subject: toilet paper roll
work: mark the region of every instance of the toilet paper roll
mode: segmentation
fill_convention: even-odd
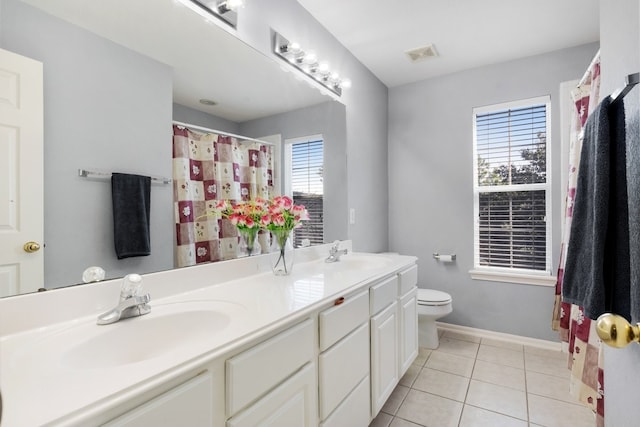
[[[454,260],[453,256],[451,255],[440,255],[439,258],[440,261],[445,262],[453,262]]]

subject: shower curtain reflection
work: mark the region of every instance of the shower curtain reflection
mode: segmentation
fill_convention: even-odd
[[[553,330],[558,330],[561,340],[568,343],[569,351],[568,367],[571,371],[570,393],[578,400],[591,408],[596,414],[597,426],[604,426],[604,379],[602,353],[600,341],[595,331],[595,322],[585,316],[582,307],[562,301],[562,288],[567,248],[570,235],[577,181],[583,138],[582,131],[589,114],[599,104],[600,76],[600,56],[598,52],[578,85],[571,93],[575,108],[572,112],[569,157],[569,177],[567,185],[566,208],[564,215],[564,233],[562,241],[560,264],[558,269],[552,325]]]
[[[173,157],[174,213],[176,229],[176,267],[188,266],[208,262],[237,258],[239,238],[237,228],[227,219],[215,214],[215,200],[226,199],[232,201],[251,200],[259,197],[267,199],[273,196],[274,149],[271,145],[217,133],[202,133],[186,127],[173,124]],[[267,242],[261,242],[264,247],[268,247]]]

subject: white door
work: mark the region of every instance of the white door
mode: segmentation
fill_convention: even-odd
[[[0,50],[0,297],[34,291],[44,286],[43,259],[43,251],[36,248],[43,242],[43,84],[42,63],[4,50]],[[28,242],[34,242],[29,248]]]

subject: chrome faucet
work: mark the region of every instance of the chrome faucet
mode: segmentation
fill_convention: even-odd
[[[135,317],[147,314],[151,311],[151,307],[148,303],[150,302],[151,298],[149,293],[141,295],[142,287],[142,277],[137,274],[130,274],[124,277],[120,294],[120,301],[116,307],[98,316],[97,321],[97,325],[105,325],[114,323],[126,318]]]
[[[340,257],[341,255],[345,255],[349,252],[348,251],[347,249],[339,250],[339,246],[340,242],[339,240],[335,240],[330,248],[329,255],[325,260],[326,263],[331,263],[340,261]]]

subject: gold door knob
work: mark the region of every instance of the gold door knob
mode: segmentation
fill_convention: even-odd
[[[640,342],[640,327],[637,325],[631,325],[624,317],[609,313],[605,313],[598,317],[596,324],[596,332],[602,341],[611,347],[620,348],[624,347],[632,342]]]
[[[36,252],[40,249],[40,245],[36,242],[31,241],[26,243],[25,243],[23,247],[24,251],[28,253],[32,253]]]

